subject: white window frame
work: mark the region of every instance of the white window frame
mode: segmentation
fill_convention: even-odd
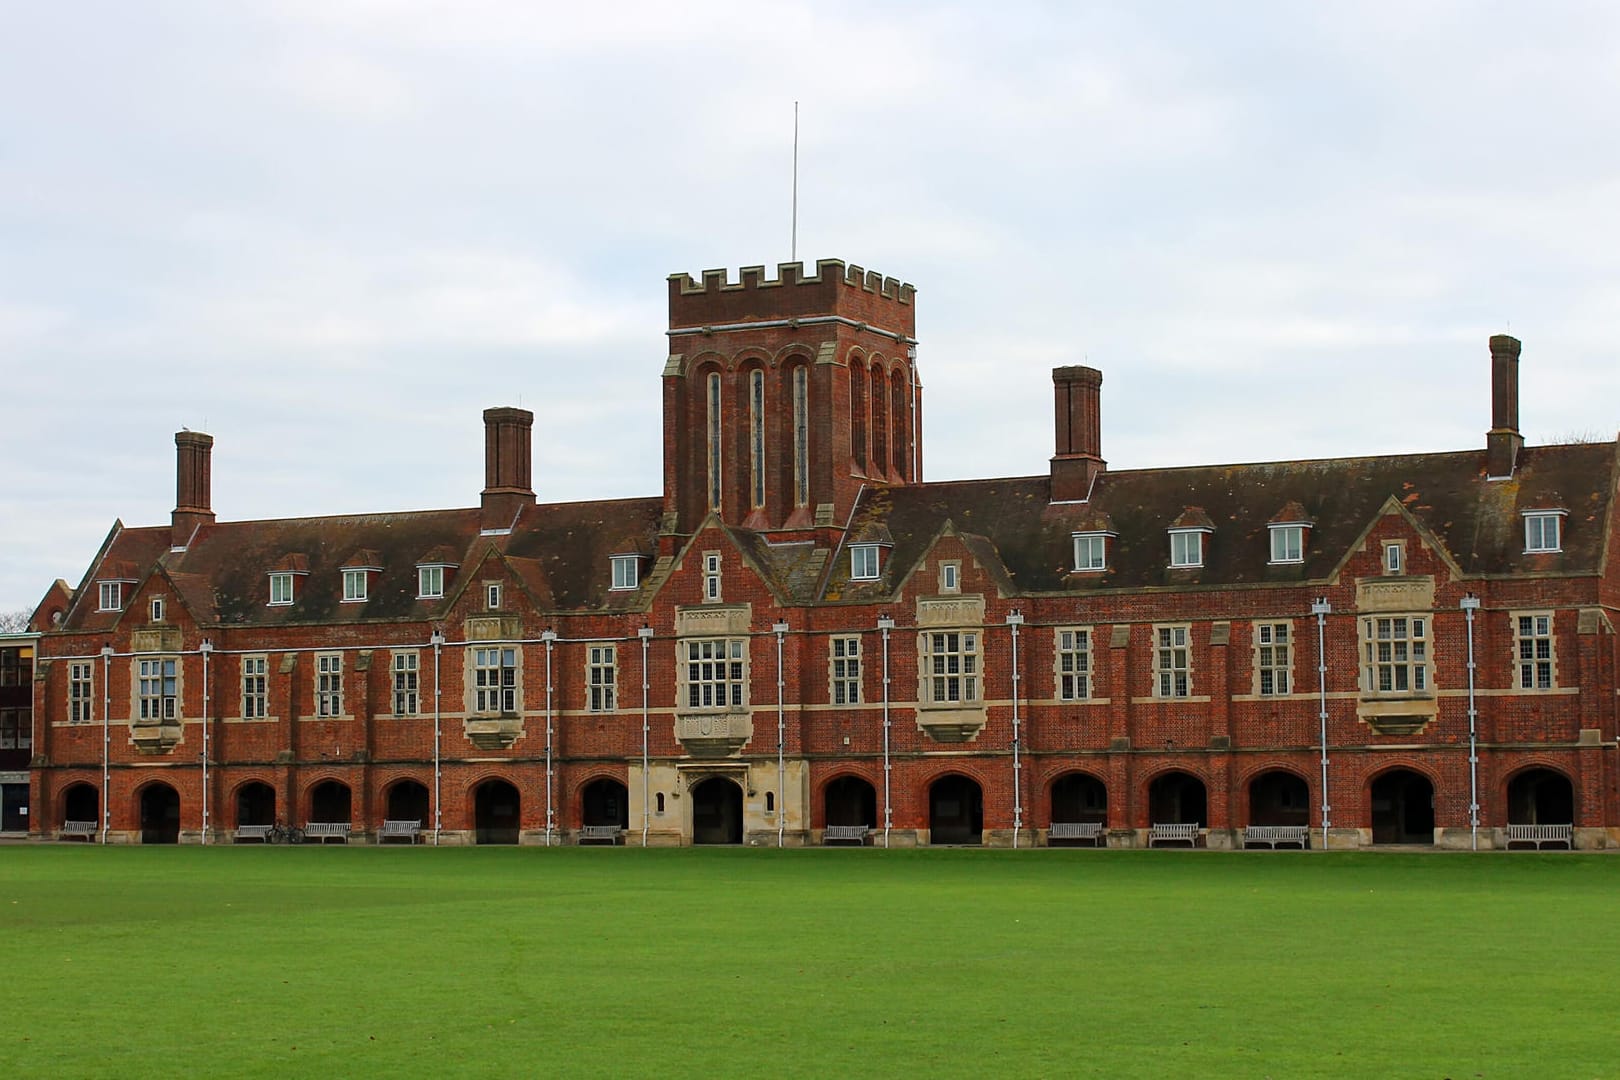
[[[1107,569],[1107,533],[1099,532],[1083,532],[1072,534],[1073,546],[1073,568],[1075,572],[1099,572]]]
[[[150,621],[156,623],[160,623],[164,621],[166,606],[164,597],[155,597],[150,600],[149,609]]]
[[[418,650],[399,650],[392,653],[392,676],[393,714],[397,717],[420,715],[420,658]]]
[[[616,690],[617,656],[615,644],[597,643],[588,646],[586,652],[586,666],[587,708],[591,713],[615,712],[618,708]]]
[[[921,634],[923,701],[936,706],[976,705],[982,701],[983,683],[981,675],[982,632],[978,630],[928,630]]]
[[[339,653],[322,653],[316,655],[316,678],[315,691],[317,716],[325,718],[344,716],[343,669],[343,655]]]
[[[99,611],[117,611],[122,610],[122,581],[100,581],[98,591]]]
[[[268,691],[268,656],[264,654],[242,656],[241,661],[241,717],[245,720],[267,718]]]
[[[877,580],[880,576],[880,546],[875,544],[857,544],[850,548],[851,580]]]
[[[141,722],[161,722],[177,719],[179,714],[178,699],[178,658],[173,656],[138,657],[136,663],[138,716]]]
[[[1180,699],[1190,697],[1192,692],[1191,635],[1191,624],[1167,624],[1153,626],[1154,662],[1154,696],[1163,699]]]
[[[1562,551],[1562,519],[1567,513],[1561,510],[1528,511],[1524,515],[1525,537],[1525,554],[1557,553]]]
[[[486,610],[495,611],[501,610],[503,601],[503,591],[501,583],[486,583],[485,587],[486,595]]]
[[[1557,688],[1556,651],[1554,632],[1554,613],[1550,611],[1515,612],[1511,617],[1514,636],[1515,687],[1520,690],[1537,691],[1549,691]]]
[[[722,602],[722,563],[720,553],[715,551],[703,552],[703,602],[708,603]]]
[[[268,575],[269,581],[269,591],[268,606],[287,606],[293,604],[295,595],[294,580],[294,574],[290,572],[273,572]]]
[[[1090,627],[1057,628],[1054,635],[1055,655],[1054,669],[1056,698],[1061,701],[1082,701],[1091,699],[1093,690],[1092,635]]]
[[[1292,670],[1294,655],[1294,640],[1292,622],[1285,620],[1267,620],[1253,624],[1253,647],[1255,678],[1255,693],[1261,696],[1286,696],[1293,692]]]
[[[444,595],[445,573],[447,567],[443,564],[422,564],[417,566],[418,572],[418,599],[442,599]]]
[[[1382,566],[1384,574],[1390,576],[1399,576],[1404,574],[1405,562],[1405,545],[1403,541],[1385,541],[1383,545],[1383,555]]]
[[[94,664],[90,661],[71,661],[68,666],[68,697],[70,722],[75,724],[92,722],[94,717]]]
[[[1304,537],[1306,526],[1298,523],[1268,525],[1270,545],[1270,564],[1295,564],[1304,562]]]
[[[960,592],[961,582],[961,562],[954,560],[946,560],[939,563],[939,589],[941,593],[954,594]]]
[[[689,638],[680,640],[680,695],[677,699],[683,703],[683,711],[736,711],[746,709],[748,702],[748,643],[746,638]]]
[[[1198,528],[1193,529],[1169,529],[1170,545],[1170,564],[1172,568],[1195,568],[1204,566],[1204,536],[1209,530]]]
[[[1363,688],[1367,694],[1379,697],[1433,697],[1431,640],[1430,636],[1432,619],[1427,613],[1365,615],[1361,621],[1363,652]]]
[[[472,651],[473,667],[473,712],[480,715],[515,715],[518,711],[519,684],[517,663],[518,649],[509,643],[474,647]]]
[[[631,590],[639,587],[640,555],[616,555],[610,557],[611,581],[610,589],[615,590]]]
[[[369,571],[362,568],[343,568],[342,572],[342,603],[356,603],[367,602],[369,587]]]
[[[859,635],[834,635],[829,640],[829,702],[834,705],[855,705],[861,703],[861,639]]]

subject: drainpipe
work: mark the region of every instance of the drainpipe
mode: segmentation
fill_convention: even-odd
[[[441,652],[446,638],[441,630],[435,628],[430,637],[434,658],[434,710],[433,755],[434,779],[433,808],[433,846],[439,846],[442,826],[441,803],[441,668]]]
[[[787,622],[777,622],[773,626],[776,642],[776,648],[778,735],[777,747],[778,753],[778,778],[776,815],[778,820],[778,848],[785,846],[785,817],[786,809],[785,776],[785,719],[783,657],[784,636],[788,629]]]
[[[1019,609],[1014,608],[1005,618],[1011,634],[1012,692],[1012,747],[1014,780],[1013,787],[1013,818],[1014,822],[1013,849],[1017,850],[1022,821],[1020,740],[1019,695],[1018,635],[1024,618]]]
[[[101,811],[102,820],[101,841],[103,845],[107,845],[110,826],[109,786],[110,782],[110,765],[109,761],[110,739],[109,719],[110,701],[110,661],[113,655],[113,650],[111,644],[104,644],[100,652],[103,662],[103,713],[102,730],[103,737]]]
[[[890,702],[890,676],[889,653],[890,634],[895,625],[894,620],[886,612],[878,617],[877,625],[882,637],[883,770],[884,821],[883,825],[884,847],[889,848],[892,821],[890,737],[891,733]]]
[[[641,676],[642,704],[642,800],[643,806],[642,847],[648,847],[650,823],[649,788],[649,674],[648,670],[650,645],[653,634],[653,629],[645,624],[636,631],[641,642],[642,655]]]
[[[546,649],[546,818],[545,846],[551,847],[554,825],[553,778],[553,649],[558,636],[550,627],[540,635]]]
[[[1319,712],[1321,751],[1321,829],[1323,850],[1327,850],[1329,845],[1330,812],[1329,793],[1329,767],[1327,721],[1328,717],[1326,688],[1325,681],[1327,670],[1325,650],[1325,618],[1331,611],[1331,605],[1324,595],[1313,602],[1311,609],[1317,620],[1318,640]]]
[[[1476,696],[1476,669],[1474,643],[1474,619],[1481,602],[1477,596],[1470,592],[1459,602],[1467,620],[1468,649],[1467,653],[1469,739],[1471,848],[1478,851],[1479,813],[1477,771],[1477,719]]]
[[[213,646],[211,640],[205,638],[201,644],[203,693],[202,730],[202,829],[201,844],[206,845],[208,841],[209,827],[209,661]]]

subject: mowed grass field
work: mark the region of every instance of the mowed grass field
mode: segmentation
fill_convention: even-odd
[[[1561,854],[1459,855],[930,850],[162,848],[66,846],[0,847],[0,1076],[297,1075],[860,1076],[1614,1077],[1620,1069],[1620,857]]]

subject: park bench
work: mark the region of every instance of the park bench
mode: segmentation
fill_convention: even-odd
[[[1200,832],[1200,826],[1196,823],[1154,823],[1149,830],[1148,844],[1150,848],[1162,843],[1185,843],[1190,847],[1196,847]]]
[[[385,820],[378,831],[377,836],[379,843],[392,839],[402,839],[413,845],[418,842],[422,829],[420,820],[402,820]]]
[[[1506,849],[1511,850],[1515,843],[1533,844],[1536,850],[1540,850],[1543,844],[1562,844],[1568,849],[1573,849],[1573,826],[1569,824],[1508,824],[1505,828]]]
[[[1085,841],[1099,847],[1106,846],[1106,825],[1101,822],[1052,822],[1048,831],[1048,843],[1055,841]]]
[[[617,844],[622,830],[619,825],[584,825],[579,829],[578,838],[579,843],[590,843],[605,842],[610,845]]]
[[[257,841],[261,843],[269,843],[275,826],[270,824],[260,825],[239,825],[234,832],[234,841],[239,843],[246,841]]]
[[[98,830],[98,824],[93,821],[64,821],[59,836],[63,839],[79,838],[87,842],[91,841]]]
[[[1242,830],[1243,847],[1264,844],[1275,850],[1279,845],[1294,844],[1302,850],[1306,848],[1309,834],[1309,826],[1275,825],[1250,825]]]
[[[305,840],[316,841],[324,844],[330,840],[335,839],[344,843],[348,842],[352,828],[352,822],[308,822],[304,829]]]
[[[823,838],[823,844],[840,843],[852,843],[863,847],[867,836],[871,830],[867,825],[827,825],[824,831]]]

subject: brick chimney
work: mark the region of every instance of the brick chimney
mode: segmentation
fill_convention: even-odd
[[[1055,453],[1051,461],[1051,500],[1055,502],[1083,501],[1088,498],[1095,478],[1105,470],[1106,462],[1100,457],[1100,392],[1102,372],[1083,365],[1053,368],[1054,400]]]
[[[531,480],[531,439],[534,413],[510,406],[486,409],[483,414],[486,433],[486,484],[481,496],[483,530],[507,529],[511,527],[523,505],[532,505],[536,502]]]
[[[214,441],[212,435],[184,430],[174,435],[177,452],[176,505],[172,513],[171,547],[184,548],[199,525],[215,522],[215,515],[211,507],[211,452]]]
[[[1492,426],[1487,435],[1487,477],[1504,479],[1512,476],[1524,441],[1519,429],[1519,367],[1521,341],[1504,333],[1490,337],[1492,405]]]

